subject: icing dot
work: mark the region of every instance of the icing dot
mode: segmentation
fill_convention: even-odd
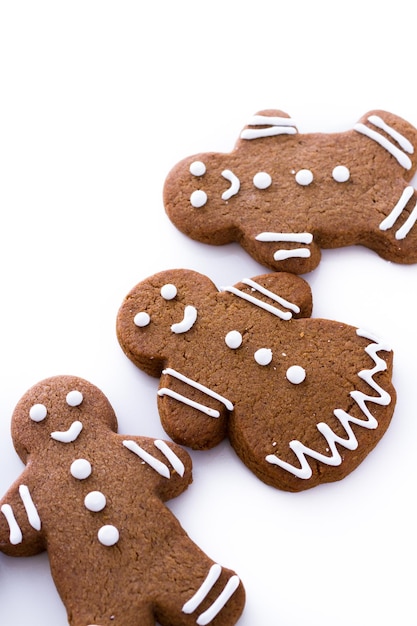
[[[83,399],[83,397],[82,393],[76,390],[72,390],[74,391],[69,392],[66,397],[66,401],[68,405],[73,407],[78,406],[82,403]]]
[[[303,186],[307,186],[311,184],[313,180],[313,174],[310,170],[306,169],[301,169],[296,173],[295,178],[296,182],[301,185]]]
[[[259,172],[254,176],[253,181],[253,183],[256,188],[260,189],[264,189],[268,188],[271,184],[272,183],[272,179],[270,175],[268,173],[264,172]]]
[[[254,357],[256,362],[260,365],[265,366],[269,364],[272,360],[272,353],[271,349],[267,348],[260,348],[255,352]]]
[[[189,170],[192,175],[196,176],[200,176],[204,175],[206,171],[206,167],[204,163],[200,161],[194,161],[190,166]]]
[[[332,173],[333,179],[337,182],[346,182],[350,177],[350,172],[348,168],[346,166],[338,165],[333,169]]]
[[[167,284],[163,285],[160,291],[162,297],[166,300],[170,300],[174,299],[177,294],[177,288],[172,284]]]
[[[305,369],[303,367],[296,365],[295,365],[288,368],[286,374],[288,381],[294,384],[298,384],[302,383],[305,379],[306,375]]]
[[[150,318],[149,314],[143,311],[138,313],[137,313],[134,318],[134,324],[139,327],[144,327],[150,324]]]
[[[85,459],[77,459],[71,464],[70,471],[71,475],[76,479],[83,480],[87,478],[91,475],[92,469],[91,464]]]
[[[242,336],[240,332],[236,330],[232,330],[226,334],[225,341],[226,345],[231,349],[236,349],[240,347],[242,343]]]
[[[117,543],[119,539],[119,531],[115,526],[111,525],[105,525],[100,528],[98,532],[98,538],[101,543],[106,546],[111,546]]]
[[[200,208],[206,204],[207,200],[207,195],[204,191],[200,190],[196,190],[191,194],[190,201],[191,203],[194,208]]]
[[[31,408],[29,412],[30,419],[34,421],[35,422],[40,422],[44,420],[46,418],[47,414],[47,408],[42,404],[34,404]]]
[[[102,510],[106,505],[106,498],[102,492],[98,491],[92,491],[85,496],[84,503],[85,507],[89,510],[93,512],[98,512]]]

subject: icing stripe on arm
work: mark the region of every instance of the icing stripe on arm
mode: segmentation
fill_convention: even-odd
[[[307,245],[311,244],[313,240],[313,235],[310,233],[291,233],[269,232],[263,232],[254,237],[257,241],[269,243],[272,242],[280,242],[301,243]],[[273,257],[275,261],[280,261],[292,258],[308,258],[312,255],[310,249],[306,248],[297,248],[295,249],[279,249],[274,253]]]
[[[131,440],[123,440],[123,445],[135,454],[146,463],[153,469],[162,476],[166,478],[170,478],[170,472],[168,467],[163,463],[154,457],[142,448],[135,442]]]
[[[247,140],[257,139],[258,138],[274,136],[284,134],[297,134],[297,130],[292,119],[284,117],[260,115],[255,115],[249,122],[249,126],[268,126],[265,128],[245,128],[241,133],[241,138]]]
[[[12,507],[8,504],[3,504],[0,510],[5,517],[9,527],[9,540],[12,545],[16,545],[22,542],[23,537],[22,532],[16,520]]]
[[[183,382],[207,395],[210,397],[219,401],[230,411],[234,410],[234,406],[232,402],[223,396],[219,394],[213,390],[171,368],[165,368],[162,373],[173,377]],[[158,393],[164,390],[169,391],[164,388],[161,388]],[[193,401],[189,400],[190,404]],[[215,412],[218,413],[217,418],[219,414],[217,411]]]
[[[265,310],[286,321],[290,320],[292,317],[292,312],[299,313],[300,311],[298,306],[288,301],[262,286],[251,279],[243,279],[242,282],[247,285],[278,303],[289,310],[283,311],[275,306],[263,301],[256,297],[246,292],[240,290],[233,286],[221,287],[220,289],[237,296]]]
[[[403,168],[409,170],[412,166],[411,160],[406,153],[378,132],[370,128],[363,123],[359,123],[354,126],[354,130],[366,136],[377,143],[394,157]],[[372,116],[368,119],[372,124]]]

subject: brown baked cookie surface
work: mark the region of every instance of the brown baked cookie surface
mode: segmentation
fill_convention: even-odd
[[[245,600],[244,589],[237,575],[213,561],[192,542],[164,502],[182,493],[192,481],[191,460],[187,452],[174,443],[150,438],[117,434],[117,421],[113,409],[101,391],[85,380],[72,376],[59,376],[39,382],[22,397],[13,414],[12,433],[16,450],[27,467],[0,501],[0,551],[13,556],[28,556],[47,549],[54,581],[66,608],[70,626],[153,626],[157,620],[163,626],[203,625],[226,626],[235,624],[242,612]]]
[[[396,394],[391,382],[393,353],[386,344],[367,332],[336,321],[311,318],[312,298],[309,285],[300,276],[284,273],[266,274],[218,289],[208,277],[190,270],[166,270],[145,280],[133,288],[120,307],[117,319],[117,334],[122,349],[137,366],[149,374],[160,378],[158,405],[163,428],[176,442],[198,449],[211,448],[227,436],[243,462],[265,483],[284,490],[299,491],[326,482],[340,480],[356,468],[374,447],[388,428],[395,407]]]
[[[417,263],[417,194],[410,181],[416,170],[417,129],[404,120],[388,112],[376,110],[365,114],[351,130],[339,133],[299,133],[295,123],[287,114],[276,110],[266,110],[256,114],[242,131],[232,153],[201,153],[182,160],[168,174],[164,188],[165,209],[172,222],[189,237],[210,244],[218,245],[236,241],[258,262],[277,271],[300,273],[311,271],[320,263],[321,249],[360,244],[373,250],[385,259],[401,263]]]

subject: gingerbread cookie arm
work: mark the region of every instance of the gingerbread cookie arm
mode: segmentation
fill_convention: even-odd
[[[144,437],[118,435],[123,447],[138,459],[138,473],[142,469],[147,475],[147,486],[152,485],[151,490],[155,491],[163,501],[176,497],[186,490],[192,480],[192,466],[191,459],[187,452],[174,443],[159,439]]]
[[[3,497],[0,502],[0,551],[11,556],[29,556],[41,552],[45,549],[43,539],[41,518],[36,503],[36,499],[33,495],[33,490],[28,479],[28,472],[24,471],[22,475]]]

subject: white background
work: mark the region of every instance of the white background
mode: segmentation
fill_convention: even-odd
[[[185,266],[209,275],[218,286],[266,271],[235,245],[216,248],[188,240],[167,220],[162,203],[162,186],[169,169],[180,159],[199,151],[230,151],[251,114],[268,107],[284,110],[296,120],[300,132],[347,130],[370,108],[388,109],[417,125],[416,64],[416,30],[410,2],[291,2],[112,1],[0,1],[0,490],[3,494],[23,468],[9,439],[10,416],[17,401],[29,387],[47,376],[72,373],[88,379],[103,390],[118,413],[120,432],[164,437],[156,408],[157,382],[135,368],[119,349],[114,330],[116,314],[124,296],[137,282],[162,269]],[[265,486],[244,467],[226,442],[209,452],[193,453],[194,482],[188,491],[169,505],[194,541],[215,560],[238,571],[247,589],[247,605],[238,626],[380,626],[417,624],[415,595],[416,577],[416,452],[417,430],[415,351],[417,347],[415,294],[417,266],[400,266],[383,261],[372,252],[358,247],[324,252],[320,267],[306,277],[314,294],[314,315],[370,328],[390,342],[395,352],[395,382],[399,399],[390,429],[372,454],[345,481],[290,495]],[[67,617],[50,577],[47,555],[17,560],[0,555],[0,625],[65,626]]]

